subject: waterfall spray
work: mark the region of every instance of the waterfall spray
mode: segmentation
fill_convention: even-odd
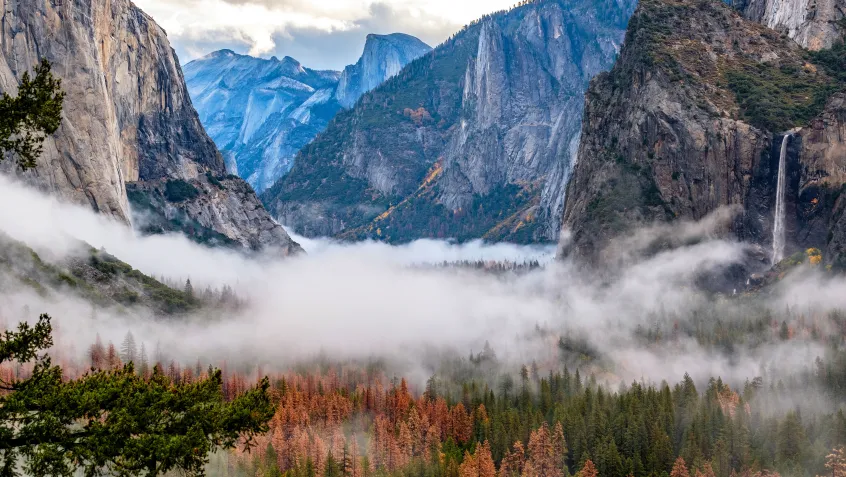
[[[785,235],[786,202],[787,164],[787,150],[792,133],[788,132],[783,138],[781,146],[778,171],[776,198],[776,204],[774,217],[773,238],[772,265],[774,265],[784,259],[786,233]]]

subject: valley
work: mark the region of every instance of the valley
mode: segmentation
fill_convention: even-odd
[[[443,6],[434,1],[334,6],[211,0],[200,18],[187,20],[179,0],[151,3],[156,19],[128,0],[4,1],[0,34],[0,328],[0,475],[8,476],[421,477],[842,477],[846,474],[846,220],[846,7],[842,0],[726,2],[711,0],[527,0],[494,12],[494,3]],[[318,46],[357,35],[353,59]],[[205,39],[200,24],[230,14],[232,24]],[[303,41],[316,45],[302,63],[282,51]],[[268,30],[262,16],[296,19]],[[449,22],[472,11],[478,18],[460,28]]]

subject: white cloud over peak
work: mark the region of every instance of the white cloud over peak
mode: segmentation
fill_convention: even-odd
[[[435,47],[464,25],[485,14],[511,7],[515,0],[466,0],[458,2],[450,0],[135,0],[137,5],[154,18],[167,32],[183,64],[217,49],[227,48],[257,56],[292,56],[308,67],[323,69],[340,69],[358,59],[367,33],[382,34],[400,32],[413,35]]]

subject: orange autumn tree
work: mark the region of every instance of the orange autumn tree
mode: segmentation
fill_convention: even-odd
[[[465,451],[465,456],[463,461],[459,468],[459,477],[496,477],[497,475],[495,464],[492,457],[488,441],[485,441],[484,443],[476,447],[475,453],[472,455]]]
[[[711,465],[709,462],[705,462],[701,469],[697,469],[695,473],[695,477],[715,477],[715,474]]]
[[[842,447],[835,448],[826,458],[826,466],[831,472],[830,477],[846,477],[846,447],[840,446]]]
[[[685,461],[682,457],[678,457],[674,464],[671,472],[670,477],[690,477]]]
[[[525,452],[522,442],[516,441],[513,446],[513,450],[506,452],[501,462],[499,474],[499,477],[518,477],[522,475],[525,458]]]
[[[598,472],[593,462],[589,458],[585,463],[582,469],[578,474],[579,477],[598,477]]]
[[[544,423],[541,427],[530,434],[528,446],[528,458],[532,468],[540,475],[551,477],[562,477],[567,451],[566,443],[564,439],[563,429],[559,421],[555,426],[554,430],[550,431],[548,424]]]

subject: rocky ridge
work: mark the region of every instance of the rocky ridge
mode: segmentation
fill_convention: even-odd
[[[830,48],[841,39],[846,31],[846,0],[742,0],[733,2],[746,18],[785,33],[804,47],[813,50],[820,50]]]
[[[367,36],[363,54],[356,64],[347,66],[341,74],[335,91],[334,97],[343,108],[351,108],[362,95],[378,86],[386,80],[398,74],[407,64],[432,50],[430,46],[410,35],[396,33],[388,35],[379,35],[371,34]]]

